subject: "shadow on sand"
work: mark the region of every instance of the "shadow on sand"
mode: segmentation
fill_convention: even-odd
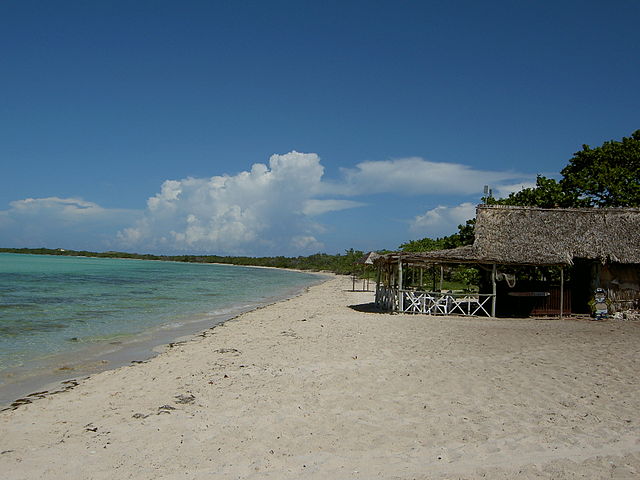
[[[376,313],[378,314],[389,313],[382,310],[375,306],[375,303],[371,302],[371,303],[360,304],[350,305],[348,307],[356,311],[366,313]]]

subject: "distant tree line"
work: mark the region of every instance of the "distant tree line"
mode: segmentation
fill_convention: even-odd
[[[463,225],[458,225],[458,232],[448,236],[434,238],[426,238],[410,241],[400,245],[400,250],[406,252],[422,252],[456,248],[462,246],[473,244],[474,238],[474,229],[475,219],[470,219]],[[461,289],[470,290],[475,288],[478,284],[480,279],[480,275],[476,267],[465,265],[458,265],[454,266],[445,266],[443,271],[444,289]],[[431,284],[431,288],[436,288],[436,279],[440,279],[440,267],[433,266],[426,269],[424,278],[426,282]]]
[[[79,256],[103,258],[118,258],[150,260],[184,262],[189,263],[215,263],[248,266],[259,266],[314,271],[326,271],[341,274],[350,274],[359,272],[362,268],[354,263],[363,256],[364,252],[352,249],[346,250],[344,254],[331,255],[323,253],[318,253],[308,256],[287,257],[283,256],[267,257],[202,255],[164,255],[142,254],[112,251],[104,252],[79,251],[75,250],[38,248],[0,248],[0,252],[9,253],[67,256]]]

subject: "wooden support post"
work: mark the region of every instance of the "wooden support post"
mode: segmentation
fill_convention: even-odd
[[[398,304],[399,312],[403,312],[404,308],[403,303],[403,294],[402,290],[403,282],[403,276],[402,261],[401,257],[399,257],[398,262]]]
[[[561,267],[560,276],[560,319],[563,319],[564,296],[564,269],[565,268]]]
[[[494,263],[492,270],[491,278],[492,280],[492,289],[493,293],[491,313],[492,317],[496,317],[496,297],[497,291],[496,278],[497,268],[495,264]]]
[[[423,267],[420,267],[419,274],[420,290],[424,289],[423,288]]]
[[[378,309],[380,306],[379,298],[380,292],[380,286],[381,268],[380,266],[376,266],[376,279],[375,300],[375,305]]]
[[[443,265],[440,265],[440,282],[439,289],[441,293],[443,289],[443,274],[444,270]]]
[[[370,286],[370,276],[366,264],[363,268],[364,274],[365,274],[366,284],[366,290],[368,293]],[[363,284],[364,286],[364,283]]]

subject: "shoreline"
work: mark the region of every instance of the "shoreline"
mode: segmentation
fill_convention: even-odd
[[[55,394],[68,389],[69,385],[85,380],[91,376],[107,370],[117,369],[135,363],[142,363],[162,353],[175,344],[199,336],[205,331],[238,317],[247,312],[296,297],[307,291],[309,287],[329,280],[330,274],[300,271],[299,272],[318,276],[318,280],[310,285],[295,287],[279,295],[248,305],[234,305],[226,312],[214,315],[203,313],[191,315],[188,320],[183,319],[178,325],[172,323],[157,325],[119,341],[102,342],[86,346],[80,350],[55,354],[28,363],[26,367],[16,367],[2,371],[3,381],[0,385],[0,411],[12,409],[41,397],[38,393]],[[124,260],[143,260],[124,258]],[[225,266],[233,265],[219,264]]]
[[[32,251],[8,251],[11,250],[19,250],[21,249],[0,248],[0,255],[4,253],[11,254],[44,256],[76,258],[96,258],[126,260],[134,260],[163,262],[196,265],[213,265],[271,269],[313,274],[321,274],[338,275],[343,274],[329,270],[312,268],[304,269],[253,264],[216,262],[208,261],[196,261],[192,262],[184,260],[176,260],[171,257],[179,257],[179,255],[173,256],[151,255],[166,258],[144,258],[146,254],[130,254],[134,256],[111,256],[105,255],[106,252],[88,252],[94,255],[85,255],[54,253],[35,253]],[[245,257],[258,259],[271,257]],[[186,255],[189,256],[198,257],[201,255]],[[37,249],[26,249],[29,250],[39,250]],[[117,253],[127,253],[125,252],[114,252]],[[206,257],[209,255],[202,255]]]
[[[374,292],[352,292],[350,277],[334,277],[293,298],[247,312],[144,362],[93,375],[72,389],[34,401],[15,410],[0,412],[0,469],[8,480],[69,478],[204,479],[248,478],[309,479],[344,478],[447,479],[636,478],[640,470],[640,408],[637,346],[640,341],[640,323],[448,317],[377,313],[371,308]]]

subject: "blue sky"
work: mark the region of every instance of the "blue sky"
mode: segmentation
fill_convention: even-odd
[[[640,6],[636,1],[263,1],[7,1],[0,3],[0,160],[2,167],[0,198],[0,245],[168,253],[287,255],[393,248],[407,240],[453,233],[474,211],[486,183],[501,195],[531,184],[538,173],[555,177],[580,147],[624,137],[640,127],[640,34],[637,28]]]

